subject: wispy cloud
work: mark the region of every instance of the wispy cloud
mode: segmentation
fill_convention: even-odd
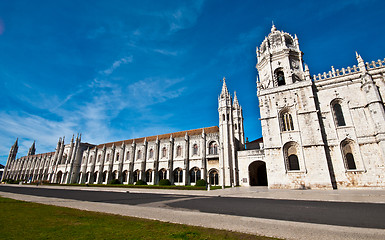
[[[130,105],[133,107],[143,107],[155,104],[164,102],[170,99],[176,98],[180,96],[184,90],[185,87],[173,88],[176,84],[184,80],[183,78],[172,79],[154,78],[146,78],[148,79],[141,80],[135,83],[128,86],[128,90],[130,98]]]
[[[2,19],[0,19],[0,35],[2,35],[4,33],[5,29],[4,23]]]
[[[121,64],[125,64],[130,63],[133,61],[133,57],[132,55],[130,56],[124,57],[120,59],[115,61],[109,68],[103,71],[103,72],[105,75],[109,75],[113,73],[115,70],[121,66]]]
[[[177,51],[171,51],[164,49],[154,49],[154,53],[155,52],[165,55],[172,56],[176,56],[180,53]]]

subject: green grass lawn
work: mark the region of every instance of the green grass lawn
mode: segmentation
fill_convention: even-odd
[[[151,220],[85,211],[68,208],[26,202],[0,197],[0,238],[3,239],[102,239],[155,239],[159,240],[164,239],[274,239],[265,237],[227,231],[167,223]]]

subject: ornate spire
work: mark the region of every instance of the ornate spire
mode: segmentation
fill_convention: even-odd
[[[360,70],[360,71],[365,72],[366,72],[366,67],[364,61],[361,56],[361,55],[357,53],[357,50],[356,52],[356,57],[358,62],[358,66]]]
[[[239,103],[237,98],[236,91],[234,93],[234,97],[233,106],[235,107],[239,107]]]
[[[18,147],[18,138],[17,138],[13,146],[14,147]]]
[[[34,141],[28,152],[27,156],[34,155],[35,155],[36,148],[35,147],[35,141]]]
[[[226,96],[230,95],[229,94],[226,83],[226,80],[224,76],[223,78],[223,84],[221,93],[221,97]]]

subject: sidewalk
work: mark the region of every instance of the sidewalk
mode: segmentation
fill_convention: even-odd
[[[254,198],[280,199],[293,200],[323,201],[346,202],[384,203],[385,203],[385,189],[349,189],[327,190],[298,190],[276,189],[269,189],[266,187],[237,187],[207,191],[197,190],[183,190],[161,189],[131,188],[99,187],[71,186],[58,186],[40,185],[39,188],[68,189],[78,190],[99,191],[125,192],[138,193],[168,194],[177,195],[187,195],[220,197],[231,197]],[[34,185],[22,185],[22,187],[38,187]]]

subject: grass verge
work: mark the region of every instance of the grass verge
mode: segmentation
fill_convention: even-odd
[[[166,239],[275,239],[266,237],[221,230],[167,223],[151,220],[85,211],[74,209],[26,202],[0,197],[0,225],[1,239],[155,239],[159,240]]]

